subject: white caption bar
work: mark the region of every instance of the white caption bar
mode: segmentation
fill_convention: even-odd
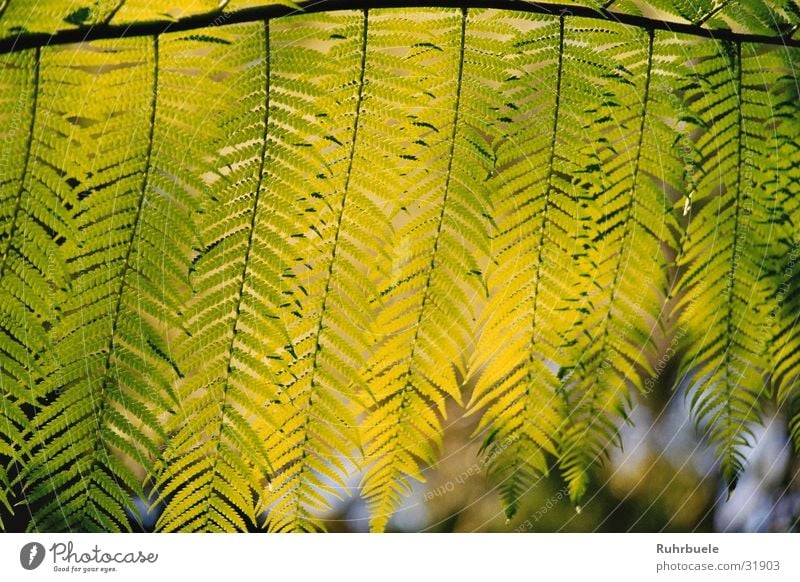
[[[431,534],[378,535],[354,534],[289,535],[244,534],[230,535],[145,534],[5,534],[0,537],[0,569],[3,581],[92,580],[114,582],[150,580],[185,580],[190,576],[227,582],[256,575],[265,580],[339,580],[356,582],[430,580],[473,581],[507,580],[600,579],[637,582],[652,580],[746,580],[771,581],[800,579],[800,537],[792,534]]]

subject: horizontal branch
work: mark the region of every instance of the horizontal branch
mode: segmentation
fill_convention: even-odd
[[[431,7],[454,8],[484,8],[543,14],[572,16],[614,22],[649,30],[662,30],[705,38],[729,41],[800,47],[800,39],[792,36],[793,30],[787,35],[771,35],[739,33],[726,29],[712,29],[693,24],[667,21],[610,10],[554,3],[536,3],[525,0],[318,0],[305,5],[299,10],[280,5],[268,5],[241,9],[236,11],[216,11],[187,17],[174,21],[145,21],[128,24],[99,24],[85,28],[61,30],[54,33],[23,33],[19,35],[0,39],[0,54],[30,48],[75,43],[93,40],[141,36],[152,36],[169,32],[184,31],[214,26],[273,19],[301,13],[390,8],[414,8]]]

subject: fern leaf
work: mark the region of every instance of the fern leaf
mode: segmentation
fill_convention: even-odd
[[[795,80],[784,74],[787,58],[790,63],[798,61],[797,49],[766,51],[751,48],[744,62],[743,81],[747,89],[748,107],[754,119],[749,129],[747,144],[749,146],[745,172],[752,177],[754,189],[760,194],[767,192],[774,197],[776,219],[769,234],[772,244],[773,266],[769,269],[767,310],[763,324],[773,326],[771,331],[764,330],[774,348],[770,371],[770,380],[779,404],[786,409],[790,432],[796,448],[800,448],[800,334],[797,318],[800,311],[800,271],[797,264],[800,253],[800,237],[797,224],[800,219],[800,176],[797,165],[793,162],[800,154],[800,125],[795,109],[800,98]]]
[[[469,15],[465,9],[457,22],[449,13],[428,24],[428,34],[435,34],[428,43],[412,38],[413,46],[433,46],[441,53],[443,78],[456,80],[454,85],[426,77],[412,81],[411,88],[419,92],[416,102],[423,102],[425,95],[445,96],[449,103],[429,107],[414,122],[436,133],[424,139],[424,149],[415,154],[415,160],[426,172],[405,185],[399,202],[402,210],[395,220],[400,225],[392,245],[396,250],[381,295],[383,304],[375,319],[377,348],[368,362],[366,377],[373,402],[365,419],[365,454],[370,463],[362,480],[363,494],[372,510],[371,528],[381,532],[404,495],[411,491],[410,478],[423,480],[421,469],[435,462],[441,439],[446,397],[461,401],[459,379],[465,372],[460,355],[468,349],[473,332],[474,310],[484,292],[482,274],[488,249],[489,205],[485,183],[493,168],[492,143],[499,133],[485,114],[501,103],[492,92],[494,80],[503,72],[492,59],[485,56],[487,29],[498,22],[479,10]],[[421,50],[412,57],[423,57]],[[425,409],[435,405],[436,412]]]
[[[629,48],[649,44],[623,30],[595,31],[595,35],[608,34],[607,56],[585,51],[578,40],[564,45],[563,31],[558,33],[560,58],[555,78],[571,89],[556,92],[560,97],[549,112],[554,125],[548,132],[549,144],[542,137],[542,128],[534,128],[528,137],[514,139],[547,159],[545,177],[522,175],[536,186],[525,188],[516,171],[502,176],[517,198],[510,198],[508,231],[501,222],[496,262],[516,269],[514,273],[497,270],[505,285],[497,288],[482,335],[474,365],[484,367],[473,396],[473,407],[495,402],[485,414],[478,429],[489,428],[488,455],[503,492],[508,515],[513,515],[518,500],[547,469],[546,453],[558,454],[575,502],[585,491],[589,467],[601,456],[616,433],[614,417],[625,413],[628,383],[648,367],[650,324],[647,314],[657,310],[665,292],[661,240],[670,240],[677,227],[661,191],[661,182],[675,183],[680,175],[658,143],[674,132],[648,115],[648,106],[663,114],[664,105],[653,104],[649,86],[654,75],[652,45],[644,55]],[[613,136],[582,152],[566,150],[581,142],[581,119],[562,119],[557,110],[566,98],[568,111],[581,110],[569,100],[605,87],[604,107],[590,112],[584,124],[600,128],[606,124],[615,129],[598,133]],[[587,212],[587,202],[573,213],[563,211],[570,206],[556,200],[594,200],[596,227],[589,242],[577,245],[564,236],[580,228],[581,219],[567,223],[567,217]],[[540,217],[542,231],[539,247],[529,244],[527,214]],[[559,271],[548,272],[547,263],[560,263],[579,273],[568,277]],[[554,38],[544,30],[524,42],[534,46]],[[508,261],[509,252],[531,252],[535,257]],[[594,184],[602,184],[600,193],[571,194]],[[585,63],[592,63],[598,75],[590,81],[585,75]],[[642,294],[640,280],[662,281]],[[603,79],[619,79],[623,73],[640,82],[608,82]],[[530,207],[537,188],[544,208]],[[541,266],[519,273],[518,263]],[[573,174],[572,184],[553,177]],[[533,322],[523,327],[526,312]],[[527,297],[530,312],[521,308]],[[536,150],[522,139],[539,144]],[[521,217],[518,208],[527,209]]]
[[[724,7],[728,0],[722,0],[720,3],[715,0],[648,0],[651,5],[670,14],[676,15],[689,22],[703,22],[703,20],[717,13],[719,9]]]
[[[658,9],[709,29],[730,29],[732,24],[745,29],[753,33],[780,34],[790,29],[792,25],[798,23],[798,10],[793,0],[648,0],[649,4]]]
[[[364,187],[363,160],[355,154],[362,137],[369,22],[368,12],[338,14],[305,16],[288,19],[273,34],[280,34],[281,42],[273,51],[276,127],[270,186],[286,210],[294,233],[289,252],[291,269],[280,316],[289,339],[284,348],[270,358],[270,370],[277,383],[278,395],[266,412],[275,429],[265,443],[276,473],[267,497],[268,510],[267,525],[270,531],[309,531],[323,528],[320,516],[328,506],[327,497],[341,497],[359,439],[354,418],[360,385],[358,377],[367,343],[370,285],[366,270],[370,252],[383,233],[381,214]],[[266,218],[264,228],[275,228],[273,219]],[[303,144],[306,151],[298,150],[295,144]]]
[[[644,174],[651,171],[656,180],[664,173],[657,158],[650,160],[652,148],[660,149],[648,126],[651,120],[654,49],[654,34],[648,35],[649,40],[629,30],[610,27],[593,31],[599,45],[610,48],[579,57],[582,63],[591,63],[597,73],[581,80],[598,88],[602,96],[593,100],[604,104],[591,112],[583,126],[591,125],[602,138],[593,146],[588,168],[575,171],[574,181],[586,182],[595,227],[591,231],[591,239],[576,257],[577,269],[582,279],[577,309],[581,315],[576,326],[566,331],[565,349],[571,358],[561,370],[565,422],[560,432],[560,461],[574,503],[580,502],[588,485],[591,466],[600,460],[617,437],[617,424],[630,407],[629,386],[643,384],[636,379],[640,371],[647,370],[654,353],[649,318],[658,313],[666,291],[665,262],[660,241],[670,238],[669,208],[658,187]],[[599,191],[591,193],[594,184],[599,185]]]
[[[565,296],[561,278],[546,276],[546,265],[557,271],[568,259],[568,249],[562,246],[561,234],[570,230],[563,220],[571,222],[570,197],[552,190],[557,157],[557,138],[564,73],[564,18],[532,19],[532,29],[517,34],[511,46],[517,47],[516,72],[508,89],[513,136],[498,151],[498,164],[505,170],[497,176],[495,212],[497,234],[492,244],[493,270],[488,273],[490,299],[471,366],[473,373],[480,373],[468,408],[475,410],[488,406],[477,429],[490,434],[485,444],[491,474],[499,484],[508,516],[515,514],[517,502],[538,476],[547,471],[546,452],[555,453],[554,433],[561,425],[560,410],[557,404],[557,380],[549,363],[556,361],[561,342],[553,323],[558,314],[556,304]],[[555,81],[555,92],[540,91],[533,76],[538,74]],[[517,122],[528,118],[543,120],[530,125]],[[552,244],[544,244],[553,236],[557,237]]]
[[[7,0],[0,10],[0,31],[14,33],[23,32],[30,33],[51,33],[60,29],[89,27],[104,22],[124,0],[95,0],[89,5],[82,6],[72,0],[51,0],[46,3],[32,4],[23,0]]]
[[[766,300],[763,280],[769,255],[766,245],[772,236],[771,225],[778,218],[774,191],[765,191],[756,196],[750,169],[758,163],[752,154],[760,150],[757,136],[759,121],[754,115],[748,83],[744,77],[743,45],[706,42],[697,45],[697,83],[689,99],[698,122],[706,128],[696,145],[701,162],[698,183],[697,209],[688,227],[679,262],[685,269],[680,285],[685,294],[679,305],[684,309],[678,320],[688,331],[682,369],[694,386],[691,401],[696,417],[708,427],[708,435],[717,448],[724,477],[730,490],[734,488],[745,461],[744,448],[753,442],[751,424],[759,421],[765,391],[769,390],[765,377],[767,336],[759,326]]]
[[[717,8],[702,18],[712,26],[718,24],[710,19],[715,16],[719,21],[719,25],[723,26],[725,21],[731,21],[740,27],[753,31],[767,34],[782,33],[795,29],[800,21],[800,8],[794,0],[757,0],[753,1],[735,0],[730,0],[725,2],[720,2]]]
[[[573,501],[577,503],[586,491],[591,466],[601,459],[617,437],[617,427],[631,406],[630,388],[649,391],[654,380],[650,362],[656,359],[653,337],[659,333],[662,306],[667,292],[667,261],[661,244],[674,248],[679,227],[664,191],[665,185],[680,192],[684,187],[684,162],[673,153],[681,138],[672,120],[682,117],[679,99],[667,89],[678,72],[670,62],[674,43],[672,35],[650,32],[648,42],[621,28],[595,32],[595,36],[608,35],[602,53],[592,57],[598,70],[607,70],[592,83],[605,88],[604,107],[598,110],[592,124],[604,138],[594,149],[600,174],[590,182],[602,184],[590,207],[596,211],[592,240],[578,260],[590,278],[581,287],[580,323],[569,332],[565,345],[571,358],[563,372],[566,407],[560,459]]]
[[[59,368],[49,375],[47,401],[35,418],[36,445],[27,479],[30,486],[29,503],[42,502],[35,514],[35,527],[45,530],[113,531],[130,529],[128,514],[138,521],[130,495],[146,497],[141,484],[142,469],[160,455],[158,444],[165,437],[158,416],[171,407],[170,386],[175,372],[166,333],[179,325],[176,318],[186,293],[187,242],[192,240],[188,173],[168,143],[181,130],[162,87],[158,39],[97,42],[92,53],[78,48],[59,48],[44,56],[41,64],[52,78],[58,75],[69,82],[52,82],[53,87],[62,87],[61,99],[66,103],[97,99],[95,106],[84,110],[81,123],[59,129],[62,118],[54,117],[52,124],[65,143],[56,145],[67,149],[70,139],[86,150],[86,155],[73,154],[74,165],[64,168],[73,183],[77,201],[72,220],[80,239],[66,259],[72,282],[73,295],[63,303],[63,316],[54,326],[51,333]]]
[[[74,202],[69,185],[53,169],[67,150],[53,143],[49,129],[57,114],[58,91],[50,82],[52,71],[40,63],[40,50],[5,55],[0,80],[0,110],[4,135],[3,162],[0,166],[0,321],[0,387],[3,405],[0,411],[0,455],[18,474],[29,452],[28,442],[30,422],[22,407],[34,405],[42,394],[42,382],[54,365],[47,329],[58,316],[61,292],[67,284],[61,252],[74,239],[67,210]],[[0,503],[9,506],[5,486],[0,493]],[[5,467],[0,470],[0,478],[9,485]]]
[[[202,76],[181,75],[175,79],[175,86],[192,84],[190,101],[197,107],[195,114],[212,126],[191,136],[199,157],[210,151],[217,153],[201,187],[204,195],[197,221],[202,247],[192,266],[193,298],[188,305],[186,323],[190,336],[176,348],[177,358],[187,377],[177,387],[180,408],[167,425],[171,434],[158,479],[158,494],[167,503],[158,523],[159,529],[170,531],[239,531],[255,527],[262,483],[269,471],[258,414],[271,394],[269,384],[255,381],[266,368],[263,360],[270,344],[270,313],[259,306],[266,298],[276,305],[278,293],[263,285],[259,267],[271,261],[275,239],[257,227],[265,210],[266,116],[269,110],[269,79],[267,41],[264,26],[259,23],[204,31],[202,35],[184,33],[168,36],[164,43],[170,47],[171,65],[177,71],[204,64]],[[241,88],[240,98],[231,103],[223,79],[230,75],[227,81]],[[196,50],[207,45],[207,38],[214,38],[213,48],[199,61]]]
[[[116,10],[113,22],[129,22],[144,21],[156,19],[163,19],[165,15],[172,20],[194,16],[214,11],[219,5],[219,0],[158,0],[154,2],[150,0],[124,0]]]

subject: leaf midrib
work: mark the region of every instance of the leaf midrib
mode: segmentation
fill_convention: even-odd
[[[28,190],[25,186],[30,172],[30,162],[33,145],[37,114],[39,107],[38,101],[40,89],[40,52],[37,48],[34,58],[33,85],[31,100],[31,118],[29,124],[29,128],[24,160],[22,165],[23,169],[15,200],[7,242],[0,261],[0,281],[4,277],[18,226],[18,220],[24,194]]]

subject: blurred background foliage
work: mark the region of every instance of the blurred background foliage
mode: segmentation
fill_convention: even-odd
[[[471,438],[478,416],[463,416],[463,411],[453,404],[446,424],[443,453],[438,465],[424,471],[426,482],[416,484],[414,492],[390,520],[388,532],[511,532],[515,533],[562,532],[800,532],[800,459],[794,452],[785,429],[785,419],[773,411],[766,411],[765,427],[753,427],[759,443],[749,451],[748,467],[730,499],[712,451],[690,415],[684,396],[669,389],[671,371],[668,367],[651,394],[637,399],[628,424],[622,428],[622,449],[613,449],[610,458],[594,467],[594,486],[579,509],[570,504],[564,483],[555,471],[538,482],[521,501],[517,516],[507,521],[499,496],[479,458],[480,439]],[[358,495],[359,474],[353,474],[343,501],[331,498],[332,510],[322,516],[328,532],[368,532],[369,518],[367,506]],[[30,517],[23,506],[13,516],[0,508],[7,532],[24,531]],[[140,531],[153,531],[161,507],[155,507],[147,516]],[[142,499],[133,500],[144,514],[148,506]],[[24,494],[17,489],[15,497],[23,500]]]
[[[765,411],[765,427],[753,427],[759,443],[749,451],[748,467],[730,498],[709,444],[690,416],[685,396],[669,389],[672,371],[668,367],[651,394],[637,399],[628,424],[622,428],[623,449],[613,449],[610,458],[594,467],[594,486],[578,509],[569,502],[564,483],[555,472],[544,478],[522,500],[518,514],[511,520],[505,518],[500,498],[487,475],[486,467],[477,462],[481,440],[470,438],[477,420],[453,406],[445,430],[444,451],[438,466],[425,470],[426,482],[417,485],[414,493],[390,520],[388,532],[800,532],[800,460],[794,452],[785,427],[785,420],[774,411]],[[368,530],[367,506],[355,495],[340,503],[326,517],[326,527],[333,532],[363,532]],[[359,480],[353,479],[354,492]]]

